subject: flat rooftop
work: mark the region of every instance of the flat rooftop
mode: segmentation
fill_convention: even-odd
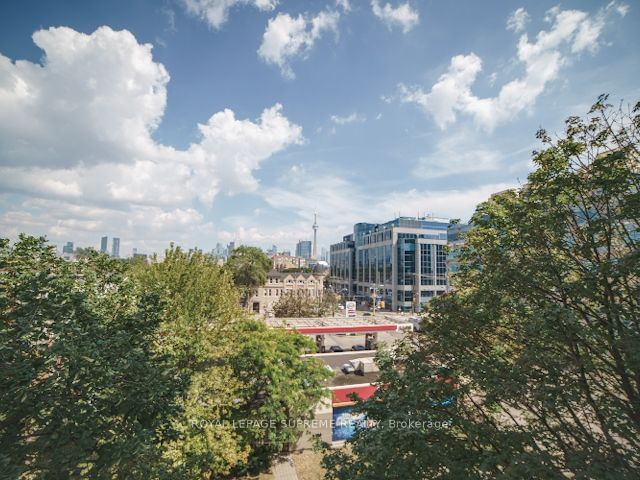
[[[371,326],[404,326],[411,323],[408,316],[390,315],[368,315],[370,316],[342,317],[327,317],[305,318],[266,318],[267,325],[277,328],[293,329],[300,330],[298,329],[325,327],[348,327]]]

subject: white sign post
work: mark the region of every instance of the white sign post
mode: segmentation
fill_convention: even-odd
[[[356,317],[356,302],[354,301],[346,301],[345,304],[346,318],[351,318]]]

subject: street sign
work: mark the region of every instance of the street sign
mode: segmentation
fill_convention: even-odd
[[[346,316],[347,318],[356,317],[356,302],[354,301],[349,301],[345,302],[345,308]]]

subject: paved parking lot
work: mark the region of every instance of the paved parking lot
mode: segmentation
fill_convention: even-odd
[[[365,334],[350,335],[352,334],[338,335],[333,334],[331,335],[325,335],[325,346],[328,351],[331,346],[336,345],[341,347],[345,350],[351,350],[352,345],[364,345],[365,341]],[[378,332],[378,343],[384,343],[388,348],[396,341],[401,339],[404,334],[399,332]],[[312,336],[310,337],[314,338],[316,337]]]

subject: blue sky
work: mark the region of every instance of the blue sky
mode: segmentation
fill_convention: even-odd
[[[0,19],[0,234],[15,238],[19,232],[46,235],[54,242],[98,247],[101,235],[120,236],[122,253],[161,251],[170,241],[209,250],[219,241],[292,249],[299,239],[310,239],[314,210],[318,212],[320,246],[340,240],[357,221],[386,221],[399,214],[469,218],[477,204],[494,192],[521,184],[531,169],[531,151],[538,147],[534,135],[539,126],[560,133],[564,117],[585,114],[599,93],[609,92],[614,103],[640,101],[639,16],[638,2],[469,2],[405,1],[169,0],[161,1],[62,2],[34,1],[4,2]]]

